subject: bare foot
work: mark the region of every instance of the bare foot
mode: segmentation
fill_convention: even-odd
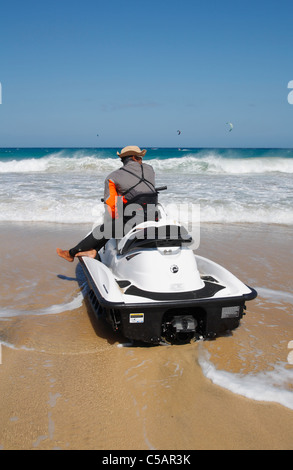
[[[56,248],[58,249],[56,250],[58,255],[66,260],[70,262],[73,262],[74,261],[74,257],[71,256],[68,250],[61,250],[60,248]]]
[[[96,258],[97,254],[97,252],[94,248],[93,250],[86,251],[77,253],[75,256],[78,257],[82,256],[86,256],[92,258]]]

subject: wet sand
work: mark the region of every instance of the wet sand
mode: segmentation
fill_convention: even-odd
[[[57,246],[65,249],[75,244],[91,228],[64,225],[18,224],[1,224],[0,237],[1,282],[0,291],[0,340],[2,344],[2,363],[0,367],[1,422],[0,433],[0,449],[27,449],[172,450],[233,449],[293,449],[293,410],[278,403],[254,400],[233,392],[214,383],[205,376],[199,362],[203,353],[208,353],[216,369],[233,374],[259,372],[280,361],[282,367],[289,370],[291,366],[286,364],[288,341],[293,340],[292,305],[284,298],[277,304],[262,296],[247,304],[247,313],[238,329],[231,334],[212,341],[199,342],[181,346],[135,347],[126,344],[125,339],[111,331],[108,326],[94,318],[81,293],[84,280],[78,262],[68,263],[57,257],[55,250]],[[200,247],[198,253],[222,264],[252,287],[292,293],[292,228],[271,226],[223,226],[214,224],[202,226]]]

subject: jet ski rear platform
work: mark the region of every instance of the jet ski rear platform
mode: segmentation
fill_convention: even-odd
[[[191,240],[180,235],[175,240],[168,236],[163,240],[156,236],[149,240],[141,239],[138,235],[152,223],[146,222],[130,231],[121,241],[111,239],[99,253],[100,260],[84,257],[79,258],[90,287],[89,300],[96,315],[107,320],[115,331],[119,331],[128,339],[154,344],[167,343],[184,343],[202,338],[213,338],[238,327],[245,310],[245,302],[253,299],[257,296],[257,292],[243,283],[231,273],[221,266],[206,258],[194,254],[189,245]],[[164,226],[164,222],[153,222],[157,228]],[[171,225],[165,225],[169,234]]]

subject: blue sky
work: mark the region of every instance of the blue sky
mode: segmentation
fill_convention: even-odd
[[[293,78],[293,0],[266,1],[174,0],[109,0],[105,1],[95,0],[2,0],[0,6],[0,82],[2,86],[2,103],[0,107],[0,146],[103,147],[133,145],[158,147],[293,147],[293,106],[288,103],[288,84]],[[234,122],[233,132],[228,132],[226,121]],[[178,137],[177,128],[183,133]]]

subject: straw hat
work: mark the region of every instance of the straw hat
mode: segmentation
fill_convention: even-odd
[[[118,151],[117,154],[120,158],[123,158],[129,156],[138,156],[142,157],[146,154],[147,150],[142,150],[137,146],[127,146],[122,149],[120,153]]]

